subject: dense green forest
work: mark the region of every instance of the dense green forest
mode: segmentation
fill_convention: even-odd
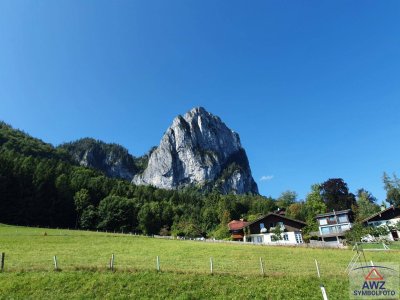
[[[226,224],[233,219],[246,218],[250,220],[277,209],[286,209],[286,216],[306,221],[309,225],[305,232],[315,229],[315,214],[334,209],[352,208],[360,219],[379,210],[376,200],[368,191],[361,189],[355,195],[349,192],[346,183],[341,179],[330,179],[323,183],[314,185],[304,201],[298,201],[296,192],[286,191],[277,199],[255,195],[222,195],[215,191],[204,193],[193,187],[177,191],[159,189],[149,186],[136,186],[127,181],[108,177],[99,171],[77,165],[64,148],[57,148],[18,130],[0,121],[0,222],[19,225],[61,227],[138,232],[146,234],[170,234],[190,236],[213,236],[219,238],[229,237]],[[392,179],[385,174],[385,186],[396,204],[400,196],[400,186],[396,176]]]
[[[99,171],[76,165],[63,148],[56,148],[15,129],[4,123],[0,123],[0,222],[19,225],[61,227],[72,227],[92,229],[133,231],[148,234],[171,233],[192,236],[206,235],[221,228],[221,234],[226,234],[226,223],[232,218],[239,218],[246,215],[267,213],[277,208],[276,204],[272,199],[259,196],[221,195],[217,193],[203,194],[194,188],[177,191],[159,189],[149,186],[136,186],[127,181],[109,178]]]

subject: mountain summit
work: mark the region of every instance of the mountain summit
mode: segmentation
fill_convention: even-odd
[[[227,127],[220,118],[208,112],[202,106],[191,110],[183,116],[177,116],[165,133],[159,145],[150,155],[147,167],[142,173],[134,176],[132,183],[139,185],[152,185],[160,188],[173,189],[188,186],[196,186],[211,189],[215,188],[225,194],[229,193],[242,194],[249,193],[258,194],[258,188],[252,176],[245,150],[241,146],[239,135]]]

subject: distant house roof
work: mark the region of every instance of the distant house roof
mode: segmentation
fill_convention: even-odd
[[[232,220],[232,221],[228,223],[229,230],[238,230],[243,228],[247,226],[250,222],[249,222],[242,220]]]
[[[243,227],[247,227],[267,217],[272,215],[280,217],[280,218],[288,220],[297,222],[301,224],[308,225],[304,222],[299,220],[286,217],[286,216],[275,213],[268,213],[268,214],[263,216],[252,222],[247,222],[248,224]]]
[[[393,206],[390,207],[382,211],[380,211],[368,217],[362,221],[363,223],[371,221],[382,220],[392,219],[393,218],[400,217],[400,208],[397,208]]]
[[[281,215],[285,215],[286,214],[286,210],[284,209],[278,209],[278,210],[273,213],[275,213]]]
[[[348,210],[334,211],[330,212],[321,214],[317,214],[315,218],[324,217],[333,215],[344,214],[352,212],[352,210],[350,209],[346,209]]]

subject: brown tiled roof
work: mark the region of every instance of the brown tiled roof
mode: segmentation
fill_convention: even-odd
[[[228,226],[230,230],[236,230],[241,229],[249,224],[249,222],[238,220],[232,220],[232,221],[228,223]]]

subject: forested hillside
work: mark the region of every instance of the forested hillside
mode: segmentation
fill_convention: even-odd
[[[113,153],[122,160],[126,158],[140,173],[151,153],[139,159],[128,157],[128,153],[121,146],[103,143],[89,139],[82,140],[78,143],[67,144],[62,147],[55,147],[31,136],[0,121],[0,223],[33,226],[63,227],[123,231],[150,234],[197,236],[212,236],[218,238],[229,238],[227,223],[233,219],[245,218],[253,220],[262,215],[280,208],[285,210],[286,216],[308,222],[308,226],[302,230],[306,237],[308,232],[317,230],[316,214],[334,210],[350,209],[354,211],[358,222],[380,210],[376,197],[362,187],[356,194],[350,192],[345,181],[340,178],[332,178],[322,183],[312,185],[311,190],[303,201],[297,199],[297,194],[293,191],[285,191],[276,199],[255,195],[223,195],[217,187],[206,191],[202,188],[194,186],[173,190],[167,190],[147,185],[136,186],[127,180],[114,178],[108,173],[102,170],[81,166],[73,155],[88,148],[101,146],[99,151],[105,153]],[[387,202],[397,207],[400,202],[400,181],[394,173],[392,178],[385,173],[383,177],[384,186],[387,193]]]
[[[193,188],[176,191],[159,189],[149,186],[136,186],[124,180],[110,178],[98,171],[77,165],[69,154],[62,148],[56,148],[2,122],[0,126],[0,222],[4,223],[34,226],[35,225],[55,227],[72,227],[94,229],[119,230],[141,232],[147,234],[180,234],[190,236],[211,235],[223,237],[227,235],[227,223],[230,219],[266,213],[277,208],[275,200],[259,196],[220,195],[217,191],[203,194]]]

